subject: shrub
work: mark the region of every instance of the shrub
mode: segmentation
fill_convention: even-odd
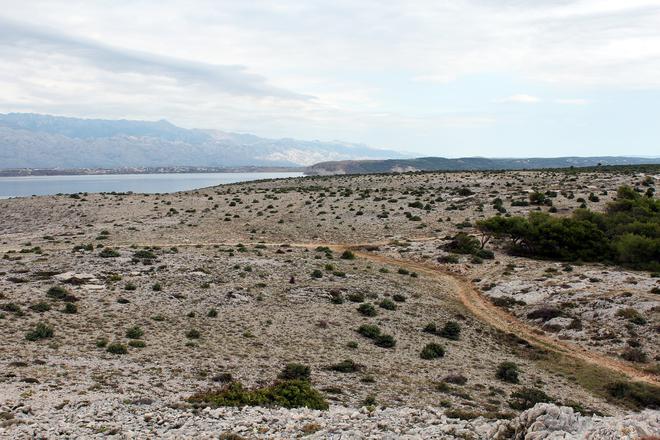
[[[78,309],[76,305],[72,303],[66,303],[65,307],[62,312],[68,314],[76,314],[78,311]]]
[[[331,291],[330,293],[331,297],[330,301],[334,304],[343,304],[344,300],[343,296],[342,296],[341,292],[337,291]]]
[[[129,341],[128,345],[134,348],[142,348],[146,347],[146,343],[142,340],[138,340],[137,339]]]
[[[201,333],[197,330],[196,329],[192,329],[187,332],[186,333],[186,337],[190,339],[198,339],[201,337]]]
[[[387,310],[396,310],[396,305],[393,301],[388,299],[384,299],[379,303],[379,307],[380,307]]]
[[[439,335],[445,338],[452,340],[458,340],[460,336],[461,329],[460,324],[454,321],[448,321],[440,331]]]
[[[126,337],[130,339],[137,339],[141,338],[144,334],[144,332],[139,326],[135,326],[130,328],[126,331]]]
[[[437,327],[435,323],[431,322],[424,327],[423,332],[431,334],[437,334]]]
[[[151,260],[156,258],[156,256],[152,251],[145,249],[144,249],[136,251],[133,255],[133,259],[147,260]]]
[[[42,301],[31,305],[28,307],[32,310],[39,313],[43,313],[50,310],[51,306],[47,303]]]
[[[381,335],[381,331],[379,327],[375,325],[364,324],[366,325],[361,325],[358,330],[358,331],[361,335],[371,339],[375,339],[379,336]]]
[[[627,348],[621,355],[622,358],[630,362],[644,363],[648,361],[648,357],[645,352],[638,348]]]
[[[400,294],[394,294],[392,297],[392,299],[396,302],[404,302],[406,301],[406,297],[404,295]]]
[[[361,292],[357,292],[359,293],[350,293],[347,297],[349,301],[354,302],[363,302],[365,299],[365,294]]]
[[[480,243],[478,239],[472,236],[462,232],[456,234],[450,242],[444,246],[444,249],[450,252],[462,254],[476,254],[480,249]]]
[[[439,358],[443,357],[445,353],[444,349],[441,345],[433,343],[429,343],[421,350],[420,357],[427,360]]]
[[[278,376],[279,379],[288,380],[302,380],[309,381],[311,376],[311,371],[310,367],[302,364],[296,363],[288,363]]]
[[[617,311],[616,316],[624,318],[633,323],[637,325],[642,325],[646,324],[646,320],[638,311],[633,308],[625,308]]]
[[[322,270],[316,269],[311,273],[311,277],[317,279],[322,278],[323,274]]]
[[[329,367],[330,370],[344,373],[351,373],[359,371],[362,367],[351,359],[347,359]]]
[[[211,308],[207,314],[207,317],[214,318],[218,316],[218,312],[215,308]]]
[[[375,345],[376,345],[383,348],[392,348],[395,346],[396,342],[393,336],[386,334],[381,334],[375,338]]]
[[[229,383],[233,381],[233,377],[231,373],[225,372],[214,376],[212,379],[215,382],[225,383]]]
[[[359,313],[365,316],[372,317],[377,315],[377,312],[375,308],[372,304],[368,303],[362,303],[358,308]]]
[[[340,258],[342,259],[349,260],[353,260],[356,258],[354,253],[353,252],[349,250],[345,250],[341,255]]]
[[[553,399],[540,389],[536,388],[523,387],[523,388],[511,394],[511,400],[509,400],[509,406],[513,409],[523,411],[531,408],[538,403],[548,403],[553,401]]]
[[[453,374],[455,375],[450,375],[446,376],[443,380],[443,382],[458,385],[465,385],[468,381],[467,377],[464,376],[460,374]]]
[[[119,252],[111,248],[107,247],[104,247],[99,254],[100,257],[105,258],[115,258],[120,256]]]
[[[527,319],[540,319],[544,322],[562,315],[562,311],[556,308],[550,307],[544,307],[533,311],[527,314]]]
[[[120,343],[116,342],[107,346],[106,352],[117,355],[126,354],[128,353],[128,350],[126,346]]]
[[[514,383],[519,383],[519,368],[515,363],[511,362],[503,362],[497,367],[496,377],[501,380],[505,382]]]
[[[250,406],[278,406],[288,408],[305,407],[318,410],[326,410],[329,406],[322,395],[307,381],[297,380],[287,380],[270,386],[261,388],[247,389],[239,382],[233,382],[218,390],[197,393],[188,399],[192,403],[201,406],[233,406],[237,407]]]
[[[656,409],[660,408],[660,387],[636,382],[629,382],[617,381],[607,385],[606,389],[611,397],[622,400],[630,406],[637,408],[647,408]]]
[[[36,341],[42,339],[52,338],[54,334],[53,328],[47,324],[42,322],[36,324],[34,329],[26,333],[26,339],[29,341]]]
[[[47,292],[47,296],[57,300],[72,302],[79,300],[66,289],[60,286],[54,286],[49,288]]]

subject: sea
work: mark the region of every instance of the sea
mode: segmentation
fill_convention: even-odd
[[[303,176],[303,173],[297,172],[284,173],[280,172],[255,172],[253,173],[177,173],[143,174],[83,175],[0,177],[0,198],[27,197],[34,195],[51,195],[58,194],[111,192],[156,193],[166,193],[191,190],[218,185],[266,179],[275,179],[297,177]]]

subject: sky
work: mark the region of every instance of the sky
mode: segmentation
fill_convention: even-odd
[[[421,155],[452,157],[478,156],[499,157],[625,155],[660,156],[660,0],[357,0],[247,0],[85,0],[0,0],[0,112],[32,112],[90,118],[166,120],[180,126],[252,133],[260,136],[349,141]]]

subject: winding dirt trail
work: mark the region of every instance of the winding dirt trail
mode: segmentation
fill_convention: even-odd
[[[369,252],[362,251],[355,247],[351,247],[357,255],[368,260],[386,264],[396,265],[447,282],[454,286],[457,297],[470,313],[479,320],[497,329],[514,334],[532,344],[541,348],[554,351],[568,357],[596,365],[622,374],[632,379],[654,385],[660,385],[659,381],[654,375],[637,369],[628,364],[606,356],[585,349],[575,344],[554,338],[531,326],[521,321],[511,314],[493,304],[485,297],[465,278],[432,265],[426,263],[390,257]]]

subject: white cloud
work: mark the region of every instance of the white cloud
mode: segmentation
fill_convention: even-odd
[[[533,104],[541,102],[541,98],[532,95],[524,94],[516,94],[498,100],[497,102],[514,103]]]

